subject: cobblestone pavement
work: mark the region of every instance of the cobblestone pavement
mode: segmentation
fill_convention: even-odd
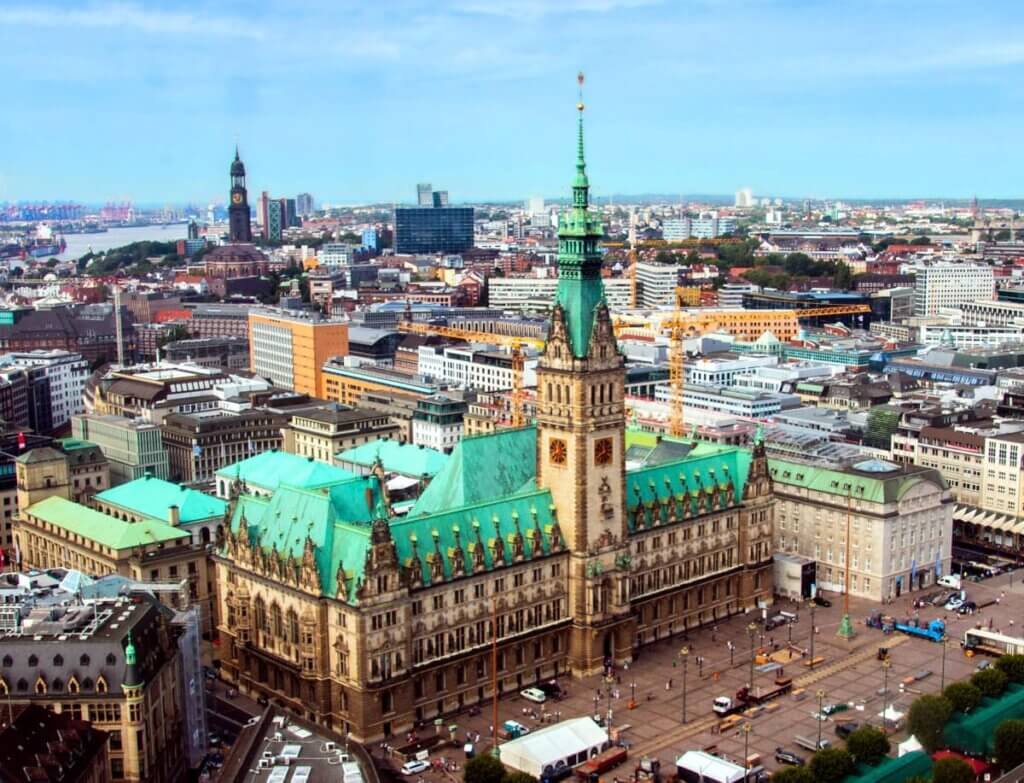
[[[748,626],[760,619],[760,612],[750,612],[688,634],[643,647],[636,662],[616,670],[611,680],[597,675],[579,680],[559,678],[568,695],[540,707],[512,693],[499,702],[499,723],[512,718],[533,729],[545,725],[543,710],[550,711],[549,721],[591,714],[604,716],[611,709],[612,725],[631,746],[631,762],[615,772],[624,779],[642,755],[656,757],[669,766],[686,749],[712,748],[742,764],[745,741],[750,755],[757,754],[768,769],[775,768],[774,749],[781,746],[807,757],[810,753],[793,745],[795,735],[818,738],[818,690],[823,704],[848,702],[851,708],[820,722],[821,737],[836,742],[835,726],[846,721],[881,723],[879,716],[886,703],[904,713],[918,693],[939,691],[944,663],[946,683],[969,676],[978,662],[963,656],[959,643],[966,628],[992,621],[993,627],[1012,633],[1024,624],[1024,591],[1019,573],[1010,589],[1007,574],[981,583],[965,583],[969,599],[981,604],[999,597],[1000,602],[967,617],[932,608],[916,611],[922,621],[945,617],[949,640],[944,657],[941,644],[865,627],[864,619],[876,607],[899,619],[915,616],[911,601],[938,588],[912,593],[885,607],[860,599],[850,598],[850,615],[856,634],[851,641],[836,636],[843,612],[842,596],[828,595],[834,606],[814,611],[816,666],[808,666],[812,621],[808,608],[783,599],[768,612],[796,611],[798,622],[754,637],[754,649],[778,647],[785,678],[794,678],[794,693],[781,697],[749,719],[753,730],[745,737],[741,724],[721,734],[711,708],[714,697],[734,695],[750,678],[751,642]],[[479,732],[484,749],[489,745],[491,708],[487,705],[478,716],[459,715],[445,723],[458,725],[460,739],[469,731]],[[754,670],[754,688],[772,688],[774,675]],[[879,646],[891,647],[890,666],[887,674],[877,656]],[[690,648],[685,668],[679,654],[683,646]],[[893,742],[905,739],[905,732],[896,731]],[[636,709],[628,709],[633,692],[636,697]],[[791,633],[793,658],[787,658]],[[913,679],[925,671],[932,673],[922,679]],[[687,721],[683,723],[684,689]],[[889,697],[882,695],[887,680]],[[734,646],[730,662],[729,642]]]

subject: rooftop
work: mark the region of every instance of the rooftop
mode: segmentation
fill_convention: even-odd
[[[126,522],[58,496],[51,496],[28,507],[25,511],[43,521],[113,549],[120,550],[141,546],[191,538],[188,533],[166,523],[156,521]]]
[[[69,713],[55,713],[37,704],[19,705],[11,722],[0,732],[0,781],[30,781],[38,783],[87,779],[90,768],[106,759],[104,750],[109,734],[96,728],[88,721],[73,719]]]
[[[425,476],[432,477],[438,474],[448,460],[448,456],[431,448],[411,444],[407,444],[386,438],[373,441],[351,448],[336,455],[337,461],[369,467],[379,458],[385,471],[412,476]]]
[[[225,501],[202,492],[148,475],[98,493],[95,499],[165,522],[169,520],[169,507],[177,506],[181,524],[186,525],[215,518],[223,519],[227,508]]]
[[[308,458],[273,449],[224,467],[217,471],[217,477],[229,480],[238,480],[271,492],[281,485],[309,488],[329,486],[353,478],[354,474],[341,468]]]

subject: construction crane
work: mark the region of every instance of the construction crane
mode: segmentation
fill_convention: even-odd
[[[677,298],[670,339],[669,354],[670,384],[670,412],[669,427],[670,435],[677,437],[683,436],[685,423],[683,398],[684,394],[685,366],[685,353],[681,313],[678,299]]]
[[[468,341],[502,345],[510,348],[512,375],[511,421],[514,428],[524,426],[523,405],[524,400],[523,381],[525,362],[522,347],[529,345],[543,350],[545,343],[542,339],[501,334],[453,327],[416,323],[408,319],[399,322],[398,329],[403,332],[431,336],[439,336]]]
[[[813,308],[799,309],[794,311],[798,320],[816,317],[826,317],[843,315],[866,314],[871,312],[870,306],[866,304],[854,304],[850,305],[844,305],[826,306]]]

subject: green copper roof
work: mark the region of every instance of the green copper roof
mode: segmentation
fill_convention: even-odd
[[[426,476],[433,477],[442,469],[448,460],[448,456],[436,450],[412,444],[405,444],[389,439],[378,439],[344,451],[335,456],[339,462],[354,464],[370,468],[379,457],[385,471],[416,477]]]
[[[272,492],[281,484],[308,488],[325,486],[353,478],[354,474],[341,468],[308,458],[276,450],[270,450],[226,466],[217,471],[217,477],[230,480],[239,479],[246,483]]]
[[[194,489],[186,488],[174,483],[150,476],[145,476],[101,492],[95,496],[99,500],[151,518],[167,522],[169,506],[177,506],[181,524],[186,525],[215,518],[223,518],[227,505],[225,501]]]
[[[859,463],[866,469],[858,470],[856,466],[846,470],[824,468],[813,465],[769,458],[769,473],[777,486],[789,486],[841,496],[843,503],[848,496],[858,500],[882,504],[897,502],[912,487],[922,482],[930,482],[944,489],[946,485],[940,473],[934,469],[892,465],[892,470],[880,471],[877,466],[887,464],[874,461]]]
[[[259,541],[262,550],[269,554],[276,551],[283,560],[290,556],[301,562],[307,537],[312,540],[324,595],[336,595],[336,580],[339,563],[343,564],[350,581],[349,596],[354,595],[353,589],[362,573],[371,529],[369,523],[380,498],[379,481],[374,477],[357,477],[317,489],[306,489],[282,485],[269,497],[243,495],[239,497],[230,523],[232,532],[237,533],[241,519],[245,517],[250,540]]]
[[[729,505],[728,492],[732,492],[732,502],[738,504],[741,500],[751,461],[751,451],[738,447],[701,443],[684,458],[648,466],[626,473],[626,500],[629,513],[628,523],[631,530],[652,524],[657,514],[663,522],[668,520],[668,505],[675,502],[678,516],[686,510],[685,504],[690,503],[689,514],[695,514],[712,510],[712,499],[717,488],[719,509]],[[642,505],[643,519],[637,517]],[[705,506],[701,508],[702,496]]]
[[[65,451],[69,451],[79,449],[93,448],[98,445],[88,440],[73,438],[70,437],[59,440],[60,445]]]
[[[535,487],[536,469],[536,426],[501,430],[492,433],[463,438],[455,448],[444,467],[424,491],[411,512],[413,516],[436,513],[514,494]]]
[[[535,490],[512,496],[496,496],[491,500],[427,516],[409,516],[391,522],[390,530],[397,549],[400,562],[409,567],[419,566],[422,583],[429,584],[437,580],[432,579],[433,568],[437,568],[445,580],[477,570],[489,570],[495,566],[495,555],[500,551],[504,563],[511,563],[517,551],[517,539],[521,543],[520,556],[528,559],[551,552],[554,519],[550,492]]]
[[[569,341],[574,355],[581,358],[587,356],[597,305],[604,299],[605,293],[600,274],[602,260],[599,245],[604,232],[599,218],[589,212],[589,183],[586,173],[583,138],[583,101],[579,105],[576,172],[572,188],[573,194],[572,207],[560,217],[558,237],[559,280],[556,297],[557,303],[563,308]]]
[[[57,496],[52,496],[34,504],[27,509],[28,513],[44,521],[113,549],[120,550],[157,543],[191,538],[189,533],[166,523],[153,520],[137,522],[126,522]]]

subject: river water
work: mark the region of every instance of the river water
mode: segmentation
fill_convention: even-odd
[[[90,250],[100,252],[145,240],[167,242],[187,238],[187,223],[178,224],[141,226],[136,227],[112,228],[103,233],[89,234],[73,234],[63,235],[67,245],[65,252],[56,257],[62,260],[76,259]]]

